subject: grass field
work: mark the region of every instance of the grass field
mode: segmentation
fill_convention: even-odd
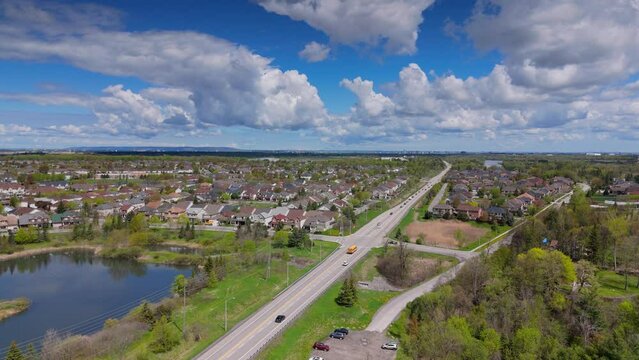
[[[467,251],[472,250],[479,246],[488,242],[497,236],[512,228],[507,225],[496,225],[495,229],[493,230],[490,224],[486,223],[480,223],[472,222],[471,224],[476,227],[484,228],[488,230],[488,231],[478,239],[473,242],[469,243],[461,248],[461,250],[465,250]]]
[[[628,278],[628,289],[624,291],[625,275],[618,274],[613,271],[601,270],[596,275],[600,285],[599,294],[602,296],[611,298],[635,296],[639,295],[639,288],[636,287],[638,279],[637,276],[629,275]]]
[[[303,359],[308,359],[313,343],[327,337],[332,330],[338,327],[346,327],[352,330],[362,330],[368,325],[376,311],[385,303],[399,293],[377,291],[358,289],[358,303],[350,308],[338,306],[335,301],[342,283],[338,281],[323,295],[299,318],[275,341],[260,354],[259,359],[280,359],[284,360]],[[370,265],[375,263],[376,257],[384,250],[379,248],[373,250],[353,268],[353,273],[360,277],[366,272],[366,276],[375,276],[376,271],[372,265],[373,273],[369,273]]]
[[[128,349],[126,359],[133,359],[141,358],[150,359],[189,359],[195,356],[216,339],[224,334],[224,310],[225,300],[228,299],[228,328],[231,329],[234,325],[254,312],[269,301],[286,286],[286,264],[283,260],[274,258],[272,262],[270,279],[265,279],[266,270],[264,265],[257,265],[235,271],[229,274],[213,289],[205,289],[188,299],[186,311],[186,320],[189,325],[196,325],[203,330],[203,340],[198,342],[190,340],[185,341],[169,352],[161,354],[153,354],[145,350],[151,339],[149,332]],[[320,259],[319,251],[312,251],[301,249],[288,249],[290,257],[302,257],[311,260],[310,264],[302,268],[295,266],[289,266],[290,278],[291,283],[311,269]],[[327,256],[339,245],[331,242],[323,242],[322,246],[324,250],[322,258]],[[175,324],[182,324],[182,312],[179,308],[173,315]]]
[[[323,295],[292,325],[275,341],[261,353],[258,358],[263,360],[272,359],[283,359],[287,360],[308,359],[313,342],[325,339],[334,328],[341,327],[346,327],[352,330],[362,330],[366,328],[379,308],[401,292],[389,292],[359,289],[358,292],[359,302],[352,308],[339,307],[335,302],[342,282],[337,282]],[[360,280],[368,280],[380,275],[375,267],[377,256],[383,253],[384,248],[377,248],[370,251],[364,259],[357,263],[352,272]],[[425,253],[415,253],[418,257],[423,258],[448,260],[453,264],[458,263],[457,259],[441,255]]]
[[[30,305],[30,300],[26,298],[17,298],[10,300],[4,300],[0,299],[0,321],[4,320],[4,319],[20,313],[28,309]]]

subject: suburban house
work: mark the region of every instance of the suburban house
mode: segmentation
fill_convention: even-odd
[[[5,233],[9,231],[13,231],[17,230],[18,226],[18,218],[17,216],[12,214],[7,214],[9,215],[0,215],[0,234]]]
[[[32,227],[30,226],[41,227],[47,226],[51,223],[49,215],[45,212],[40,210],[34,210],[34,211],[18,216],[18,225],[21,227]]]
[[[53,214],[51,217],[51,223],[54,228],[66,227],[67,226],[72,226],[80,223],[82,219],[81,214],[77,211],[67,211],[60,214]]]
[[[335,223],[335,213],[328,211],[308,211],[306,214],[306,220],[303,227],[311,232],[320,232],[325,231],[331,228]]]
[[[480,207],[473,206],[468,204],[459,204],[455,209],[455,210],[458,215],[461,214],[466,214],[467,218],[471,220],[475,220],[479,219],[482,215],[483,211]]]
[[[487,209],[489,217],[492,220],[500,220],[504,219],[507,215],[507,210],[502,207],[494,206],[492,206]]]
[[[447,214],[451,216],[454,214],[454,209],[451,205],[445,204],[438,204],[434,206],[433,205],[432,212],[435,216],[442,217],[446,215]]]

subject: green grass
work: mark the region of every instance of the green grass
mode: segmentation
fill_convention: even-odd
[[[280,360],[307,359],[312,349],[313,342],[327,338],[330,332],[337,327],[346,327],[353,330],[362,330],[369,324],[376,311],[385,303],[399,293],[383,292],[358,289],[358,301],[353,307],[349,308],[338,306],[335,301],[341,286],[341,281],[330,287],[328,291],[317,300],[294,324],[284,331],[283,335],[261,353],[258,359],[276,359]]]
[[[203,328],[204,336],[202,341],[196,342],[191,340],[185,341],[169,352],[162,354],[151,354],[147,352],[146,348],[151,340],[149,332],[128,348],[126,358],[133,359],[140,354],[146,354],[151,359],[189,359],[195,356],[215,340],[224,334],[224,307],[225,299],[229,298],[228,305],[228,325],[229,329],[264,305],[286,287],[286,262],[274,257],[272,262],[270,279],[265,279],[266,270],[265,265],[255,265],[238,269],[229,273],[214,289],[205,289],[188,299],[186,314],[187,324],[197,324]],[[319,251],[302,249],[288,249],[289,256],[302,257],[312,261],[306,266],[302,268],[290,265],[289,270],[290,284],[310,270],[320,259]],[[322,242],[323,253],[322,258],[327,256],[339,245],[331,242]],[[180,308],[174,314],[174,320],[177,325],[181,326],[182,317]]]
[[[389,209],[389,205],[384,202],[380,203],[377,203],[373,209],[369,209],[358,215],[357,216],[352,228],[353,233],[362,227],[370,222],[378,216],[385,211]],[[335,236],[340,236],[340,229],[329,229],[321,233],[322,235]],[[344,235],[350,235],[350,227],[344,229]]]
[[[396,234],[398,229],[401,230],[401,234],[406,234],[406,230],[409,225],[415,220],[415,211],[412,207],[402,219],[398,225],[394,227],[392,231],[388,234],[389,237],[394,238],[395,234]]]
[[[631,275],[628,276],[628,289],[624,291],[625,276],[621,274],[618,274],[613,271],[606,270],[602,270],[597,272],[596,276],[600,285],[599,292],[601,296],[610,298],[635,296],[639,295],[639,288],[636,287],[638,281],[637,276]]]
[[[511,227],[507,225],[497,225],[495,230],[491,230],[491,225],[487,223],[478,223],[473,221],[469,223],[473,226],[490,230],[478,239],[464,246],[460,250],[468,251],[475,249],[475,248],[488,242],[497,236],[510,229]]]

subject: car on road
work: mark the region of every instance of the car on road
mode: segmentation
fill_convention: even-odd
[[[395,342],[388,342],[384,344],[383,344],[381,348],[387,350],[397,350],[398,348],[398,344]]]
[[[339,332],[344,334],[347,335],[349,334],[349,329],[345,328],[337,328],[333,331],[335,332]]]
[[[329,335],[330,339],[331,338],[342,340],[345,338],[345,334],[340,332],[334,332]]]
[[[322,351],[329,351],[330,349],[329,345],[326,344],[321,342],[315,342],[313,346],[313,350],[314,349]]]
[[[390,212],[390,215],[393,215],[393,212]]]
[[[348,261],[344,261],[342,264],[342,266],[348,266],[349,262],[348,264]]]
[[[280,323],[284,321],[285,317],[285,315],[278,315],[277,317],[276,315],[275,321],[276,323]]]
[[[317,356],[313,356],[315,357],[310,357],[309,360],[324,360],[324,358]]]
[[[381,226],[381,222],[378,222],[377,225],[377,227],[380,227]]]

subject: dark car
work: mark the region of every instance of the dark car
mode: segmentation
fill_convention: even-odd
[[[330,339],[331,338],[342,340],[345,338],[345,334],[341,332],[334,332],[329,335]]]
[[[338,328],[333,331],[335,332],[339,332],[344,334],[347,335],[349,334],[349,329],[345,328]]]
[[[330,349],[329,345],[325,344],[321,342],[315,342],[313,346],[313,349],[324,351],[329,351]]]
[[[279,315],[275,318],[275,322],[278,323],[280,323],[284,321],[285,317],[285,315]]]

